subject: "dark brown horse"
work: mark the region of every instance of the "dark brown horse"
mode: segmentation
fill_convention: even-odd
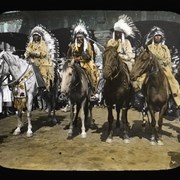
[[[122,109],[121,119],[123,127],[123,138],[125,143],[129,143],[129,137],[128,132],[129,126],[127,117],[128,109],[130,108],[129,104],[130,102],[131,90],[131,86],[128,68],[126,64],[120,58],[118,54],[116,49],[113,47],[109,47],[104,51],[103,56],[103,78],[105,79],[104,90],[104,97],[105,101],[108,111],[108,124],[109,122],[108,134],[106,142],[110,142],[112,141],[113,133],[113,129],[112,127],[114,118],[113,115],[113,107],[115,104],[116,112],[117,116],[116,127],[120,127],[120,112]]]
[[[165,113],[167,109],[168,102],[170,91],[168,81],[162,67],[159,63],[159,61],[156,56],[152,54],[152,52],[147,49],[146,50],[142,50],[142,52],[136,58],[135,64],[134,65],[130,74],[131,79],[134,80],[138,77],[145,73],[146,73],[146,77],[143,84],[142,90],[144,94],[147,105],[148,108],[151,116],[151,125],[152,129],[151,144],[155,144],[156,140],[157,141],[159,145],[163,145],[161,133],[162,129],[163,121],[163,116]],[[159,111],[158,126],[158,131],[156,131],[156,120],[155,113]]]

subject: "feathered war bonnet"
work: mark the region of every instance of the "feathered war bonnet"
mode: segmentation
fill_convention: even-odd
[[[120,31],[122,33],[122,37],[121,38],[122,42],[124,42],[124,39],[127,38],[130,40],[131,39],[134,45],[134,46],[139,47],[141,44],[141,34],[139,30],[135,25],[131,17],[130,17],[125,14],[124,14],[120,16],[119,15],[118,21],[114,24],[113,39],[115,39],[115,31]]]
[[[73,31],[72,37],[74,44],[75,42],[75,47],[79,46],[78,45],[77,41],[77,37],[82,36],[84,37],[84,52],[87,48],[88,46],[87,42],[88,43],[87,37],[88,38],[89,36],[87,28],[89,27],[86,27],[85,22],[80,19],[79,19],[77,23],[72,26],[72,30],[73,28],[72,33]]]
[[[41,38],[43,40],[44,40],[47,45],[49,53],[49,56],[52,61],[56,63],[58,62],[56,60],[59,56],[59,44],[58,40],[54,37],[54,34],[53,34],[47,30],[46,29],[46,28],[41,25],[38,25],[36,26],[32,29],[29,37],[29,41],[32,42],[33,40],[33,36],[34,34],[38,34]]]
[[[162,39],[161,44],[165,44],[165,39],[166,41],[163,29],[159,28],[161,27],[153,26],[149,32],[145,37],[146,37],[145,41],[145,45],[147,45],[151,43],[154,43],[154,36],[157,35],[161,35],[162,37]]]
[[[121,40],[124,41],[125,37],[128,38],[126,37],[130,37],[134,39],[138,37],[137,41],[138,40],[140,40],[141,36],[140,32],[133,22],[133,20],[129,17],[127,15],[123,14],[124,15],[119,16],[118,20],[114,25],[114,31],[118,31],[122,32],[122,35]],[[113,39],[115,39],[115,32],[113,32]]]

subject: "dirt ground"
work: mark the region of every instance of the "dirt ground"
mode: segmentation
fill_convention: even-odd
[[[30,138],[26,137],[26,127],[25,113],[23,116],[25,125],[21,134],[17,136],[13,136],[12,133],[17,124],[16,115],[4,118],[0,120],[0,163],[1,167],[5,168],[21,170],[53,170],[60,171],[64,170],[87,171],[109,171],[140,170],[166,170],[173,169],[180,166],[180,121],[177,119],[172,120],[164,119],[163,128],[163,135],[164,145],[151,145],[149,141],[150,133],[150,129],[147,124],[145,132],[142,131],[142,127],[141,114],[133,109],[129,110],[128,117],[131,126],[130,133],[130,144],[124,144],[120,131],[116,130],[114,133],[113,143],[109,143],[105,142],[108,125],[107,120],[107,110],[103,108],[94,108],[93,110],[93,116],[96,126],[94,129],[87,129],[87,138],[81,138],[80,134],[78,134],[71,140],[67,139],[67,126],[69,122],[69,112],[56,111],[58,123],[55,125],[47,123],[46,120],[47,114],[44,112],[36,110],[32,112],[33,123],[32,121],[34,135]]]

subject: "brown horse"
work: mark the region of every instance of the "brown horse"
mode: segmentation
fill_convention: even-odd
[[[106,142],[110,142],[112,141],[113,133],[112,126],[114,118],[113,115],[113,107],[115,104],[116,112],[117,116],[116,127],[120,127],[120,112],[122,108],[122,116],[121,116],[123,128],[123,138],[125,143],[129,143],[129,139],[128,130],[129,126],[127,118],[128,109],[130,108],[129,103],[130,103],[132,86],[131,88],[131,86],[128,68],[126,64],[120,58],[118,54],[116,49],[113,47],[109,47],[104,51],[103,56],[103,78],[105,79],[104,90],[104,97],[105,101],[108,111],[108,124],[109,122],[108,136],[106,140]]]
[[[161,132],[162,130],[163,120],[163,116],[165,113],[167,109],[169,96],[170,92],[168,81],[162,67],[159,63],[159,61],[156,56],[152,54],[152,52],[147,49],[146,50],[142,50],[142,52],[136,58],[135,64],[134,65],[130,74],[131,79],[134,80],[138,77],[145,73],[146,73],[146,77],[144,81],[142,89],[151,117],[151,125],[152,129],[151,144],[155,145],[156,140],[159,145],[163,145]],[[155,113],[159,111],[158,127],[159,125],[158,131],[156,131],[156,120]]]

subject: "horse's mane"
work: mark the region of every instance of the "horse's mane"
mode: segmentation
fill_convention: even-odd
[[[68,68],[68,67],[72,65],[71,62],[72,61],[68,59],[64,62],[63,69],[64,70],[66,71]]]
[[[106,46],[105,52],[104,50],[103,55],[108,54],[108,55],[112,55],[112,53],[115,54],[113,53],[117,53],[117,52],[116,48],[112,46],[108,46],[107,48]]]
[[[78,72],[80,76],[83,72],[84,75],[85,72],[81,66],[78,64],[76,63],[74,64],[76,68],[78,71]]]
[[[120,64],[121,62],[120,68],[122,68],[122,70],[127,72],[128,74],[129,72],[129,70],[126,63],[124,62],[120,56],[118,56],[118,53],[116,47],[110,46],[108,46],[105,50],[103,54],[103,56],[108,56],[108,60],[111,56],[117,55],[117,57]]]
[[[85,73],[82,68],[82,66],[81,68],[79,64],[75,62],[72,64],[71,65],[71,60],[66,60],[63,67],[63,68],[65,72],[70,64],[70,66],[73,65],[76,69],[78,74],[81,76],[82,73]]]
[[[105,56],[107,60],[108,59],[112,59],[112,57],[116,57],[114,56],[118,55],[117,50],[116,48],[112,46],[108,46],[103,53],[103,59],[104,59]],[[103,60],[103,64],[105,64],[104,60]]]
[[[11,59],[11,62],[14,64],[20,64],[24,65],[27,64],[26,60],[19,57],[20,56],[15,55],[10,52],[4,52],[4,56]]]
[[[163,68],[161,64],[160,63],[161,60],[154,54],[150,51],[149,50],[150,56],[152,59],[151,60],[156,68],[157,69],[163,74],[164,74]]]

